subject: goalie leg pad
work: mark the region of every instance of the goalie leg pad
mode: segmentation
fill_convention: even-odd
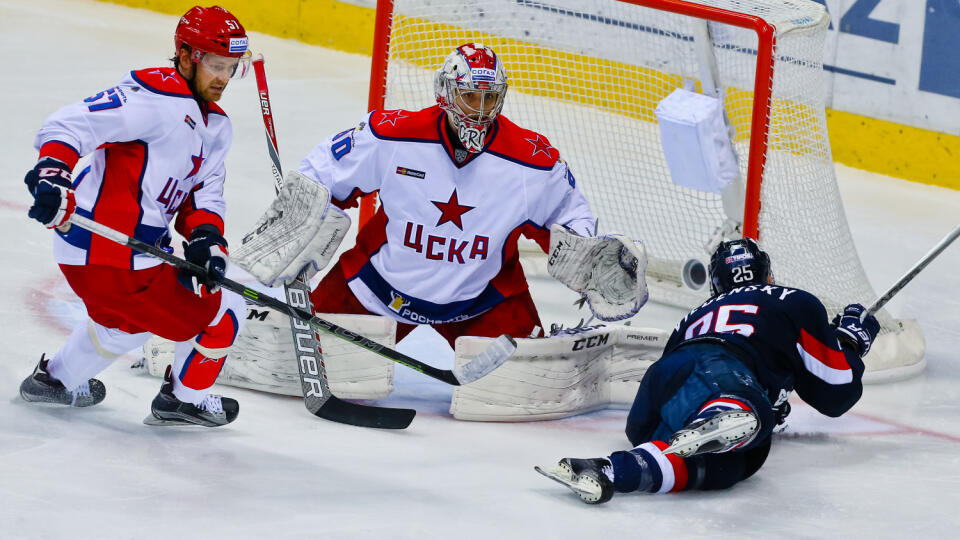
[[[550,254],[548,260],[548,274],[585,297],[594,315],[601,320],[614,321],[632,317],[645,304],[649,296],[645,278],[647,259],[642,243],[635,242],[624,236],[615,234],[595,237],[583,237],[558,225],[552,225],[550,241]]]
[[[485,377],[468,385],[454,388],[450,411],[456,419],[482,421],[530,421],[563,418],[603,408],[612,404],[629,406],[648,367],[660,357],[669,334],[664,330],[621,326],[598,326],[569,329],[547,338],[516,339],[517,350],[503,365]],[[491,338],[464,336],[456,340],[456,364],[460,365],[469,361],[489,344]]]
[[[330,194],[327,188],[296,171],[290,171],[287,175],[283,188],[257,223],[252,231],[244,236],[240,248],[232,253],[231,260],[257,278],[261,283],[272,286],[281,282],[289,283],[306,267],[308,278],[327,265],[342,241],[350,226],[350,218],[341,210],[329,204]]]

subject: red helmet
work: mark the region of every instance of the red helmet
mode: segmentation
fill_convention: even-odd
[[[236,17],[220,6],[205,7],[195,6],[180,18],[175,34],[176,54],[183,44],[189,45],[193,51],[213,54],[230,57],[242,57],[247,51],[248,40],[245,30]]]

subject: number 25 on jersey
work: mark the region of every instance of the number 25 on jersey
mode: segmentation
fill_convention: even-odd
[[[751,304],[731,304],[720,306],[716,309],[706,313],[690,325],[686,330],[684,338],[688,339],[709,333],[738,333],[748,337],[754,333],[755,327],[748,323],[731,323],[730,319],[732,314],[739,314],[756,315],[758,311],[758,306]]]

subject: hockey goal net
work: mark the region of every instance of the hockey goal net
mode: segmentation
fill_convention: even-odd
[[[647,277],[654,300],[691,307],[708,298],[708,287],[694,288],[683,272],[706,260],[719,240],[747,235],[758,239],[771,256],[777,282],[813,291],[833,314],[852,301],[868,304],[877,296],[866,278],[848,227],[835,176],[825,119],[826,85],[822,61],[829,16],[821,4],[805,0],[379,0],[370,89],[370,108],[417,109],[434,105],[433,74],[447,54],[463,42],[477,42],[493,47],[505,62],[510,86],[503,113],[522,126],[543,133],[570,165],[604,231],[619,232],[644,241],[650,260]],[[659,102],[679,87],[721,98],[741,176],[719,194],[685,187],[671,181],[654,112]],[[923,369],[923,337],[914,321],[898,320],[881,311],[882,334],[867,359],[869,379],[878,380],[906,377]]]

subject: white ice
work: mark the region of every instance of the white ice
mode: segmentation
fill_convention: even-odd
[[[791,436],[779,436],[761,473],[725,492],[663,496],[619,495],[602,507],[590,507],[531,469],[565,456],[596,457],[629,446],[622,432],[626,410],[610,410],[559,421],[508,424],[459,422],[448,416],[450,388],[398,366],[395,394],[381,403],[419,409],[411,428],[398,432],[363,429],[326,422],[307,414],[301,400],[220,386],[217,391],[238,398],[243,410],[237,422],[220,429],[146,427],[141,423],[160,382],[128,371],[134,356],[122,358],[101,375],[109,390],[105,402],[88,410],[28,405],[16,393],[42,352],[55,352],[83,312],[52,260],[50,233],[25,217],[29,198],[20,179],[36,160],[31,140],[44,118],[58,107],[114,85],[130,69],[164,65],[172,50],[176,17],[89,1],[0,0],[0,50],[5,51],[2,78],[5,105],[0,133],[0,219],[2,267],[0,398],[0,538],[483,538],[938,538],[957,537],[960,479],[960,332],[957,328],[960,246],[953,246],[889,304],[895,316],[918,319],[927,339],[928,370],[912,380],[866,388],[863,400],[844,418],[830,421],[798,403],[790,420]],[[251,46],[266,56],[281,156],[289,168],[325,136],[355,125],[366,111],[369,58],[254,34]],[[841,189],[860,255],[875,288],[884,289],[957,223],[959,192],[869,174],[837,165]],[[253,78],[231,83],[222,104],[235,123],[234,148],[228,160],[228,238],[235,241],[253,222],[272,192]],[[577,320],[569,295],[552,283],[532,283],[546,322]],[[436,365],[449,366],[452,354],[434,333],[419,330],[399,348]],[[654,305],[644,309],[643,323],[671,328],[678,311]]]

